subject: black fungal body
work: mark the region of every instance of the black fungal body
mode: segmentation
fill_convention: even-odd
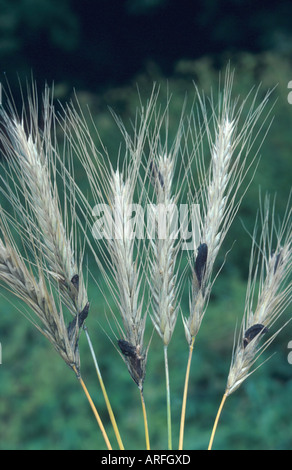
[[[252,325],[248,330],[247,329],[244,335],[243,344],[244,350],[248,344],[258,335],[261,334],[266,334],[264,333],[268,332],[268,328],[261,324],[254,324],[256,325]]]
[[[80,328],[82,327],[84,322],[88,315],[90,305],[89,302],[87,302],[84,308],[80,313],[78,316],[78,327]]]
[[[125,356],[134,358],[136,355],[136,349],[132,344],[125,340],[121,339],[117,341],[123,355]]]
[[[195,262],[195,272],[199,287],[201,288],[203,279],[204,279],[206,268],[208,253],[208,248],[206,243],[201,243],[198,248],[197,251],[198,251],[197,256]]]
[[[120,348],[122,353],[125,357],[127,366],[131,376],[136,384],[141,388],[144,380],[145,374],[145,357],[139,353],[139,346],[136,347],[127,341],[122,339],[118,340],[118,344]]]
[[[77,274],[73,276],[71,280],[71,282],[76,289],[78,293],[79,287],[79,275]]]
[[[164,188],[164,180],[162,175],[160,171],[158,171],[158,179],[161,187]]]
[[[281,250],[276,256],[274,267],[274,274],[275,274],[281,261],[282,261],[282,255]]]
[[[84,308],[79,314],[75,316],[71,322],[69,324],[67,328],[68,334],[69,339],[71,340],[76,330],[77,317],[78,319],[78,328],[81,329],[88,315],[90,305],[89,302],[87,302]]]
[[[155,162],[151,161],[149,166],[150,174],[153,185],[155,185],[157,180],[157,178],[162,189],[164,188],[164,181],[163,177],[161,173],[158,169],[157,165]]]

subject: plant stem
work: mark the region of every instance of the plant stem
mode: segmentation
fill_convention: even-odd
[[[87,340],[93,360],[98,378],[108,411],[111,422],[115,433],[120,450],[124,450],[124,447],[119,431],[115,418],[107,393],[97,361],[95,353],[89,334],[88,330],[86,326],[83,326],[86,336]]]
[[[188,390],[189,381],[190,369],[193,351],[194,341],[195,341],[195,337],[193,337],[191,343],[189,347],[189,354],[186,372],[184,388],[182,407],[181,417],[180,430],[179,441],[179,445],[178,449],[181,450],[183,449],[184,429],[185,421],[186,406]]]
[[[146,410],[145,402],[143,392],[143,388],[140,388],[140,393],[142,406],[144,422],[145,433],[146,447],[147,450],[150,450],[150,445],[149,434],[147,417]]]
[[[168,439],[168,449],[172,451],[172,442],[171,421],[171,411],[170,394],[169,373],[168,362],[167,345],[165,345],[164,348],[164,357],[165,365],[166,385],[166,389],[167,409],[167,419]]]
[[[83,380],[77,370],[75,366],[73,366],[73,369],[81,385],[90,405],[103,436],[108,449],[108,450],[112,450],[112,448],[106,432],[101,419],[95,406],[93,402],[86,386]]]
[[[226,392],[225,392],[221,401],[216,417],[213,427],[209,444],[208,449],[209,450],[213,449],[212,448],[213,442],[217,427],[220,416],[225,402],[227,397],[228,396]]]

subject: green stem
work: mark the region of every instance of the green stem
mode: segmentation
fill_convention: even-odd
[[[195,341],[195,337],[193,337],[191,343],[189,347],[189,354],[186,372],[184,389],[182,406],[181,419],[180,427],[179,446],[179,450],[182,450],[183,448],[184,431],[185,419],[186,408],[188,389],[189,381],[190,369],[193,351],[194,341]]]
[[[166,389],[167,409],[167,419],[168,439],[168,449],[172,451],[172,442],[171,421],[171,411],[170,394],[169,373],[168,362],[167,345],[165,345],[164,348],[164,357],[165,365],[166,385]]]

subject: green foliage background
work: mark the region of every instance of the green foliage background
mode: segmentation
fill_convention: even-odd
[[[276,86],[271,99],[273,123],[261,148],[261,158],[258,169],[219,255],[218,267],[228,250],[232,247],[222,271],[215,284],[209,307],[196,342],[192,364],[185,433],[184,449],[206,449],[212,426],[225,385],[232,351],[234,330],[241,318],[244,304],[251,238],[243,227],[252,230],[258,208],[259,190],[277,195],[277,213],[283,214],[291,187],[291,150],[292,108],[287,101],[288,83],[292,78],[292,64],[288,57],[270,52],[257,54],[243,53],[221,58],[224,65],[229,60],[235,69],[234,96],[245,96],[253,86],[261,85],[259,100],[266,90]],[[2,347],[2,364],[0,368],[0,449],[104,449],[104,443],[84,395],[74,375],[55,353],[50,344],[21,315],[22,305],[14,300],[10,294],[1,289],[0,308],[0,340]],[[291,420],[292,366],[288,364],[288,341],[292,339],[290,324],[272,345],[265,358],[272,353],[276,353],[227,400],[219,425],[214,445],[215,449],[288,449],[292,447],[292,435]],[[153,64],[124,85],[112,87],[99,94],[79,90],[78,97],[83,105],[89,105],[98,130],[110,154],[116,157],[119,147],[121,136],[108,109],[111,106],[129,127],[139,100],[136,84],[143,100],[147,99],[154,80],[161,86],[161,100],[163,104],[168,89],[173,96],[171,105],[170,126],[174,130],[180,116],[181,107],[186,93],[191,103],[195,94],[193,81],[208,94],[211,88],[218,90],[218,69],[208,56],[194,61],[184,60],[178,61],[172,76],[166,76]],[[105,316],[107,306],[94,282],[89,280],[90,315],[87,322],[103,376],[126,449],[145,449],[143,424],[139,393],[118,354],[103,330],[109,331]],[[145,398],[148,413],[151,445],[153,449],[165,449],[167,444],[163,351],[160,339],[154,334],[149,352],[145,385]],[[169,348],[169,355],[173,421],[173,443],[177,446],[183,386],[188,350],[180,318]],[[82,373],[108,431],[111,441],[115,442],[85,338],[80,339]],[[76,179],[85,192],[87,186],[77,162]],[[88,252],[88,264],[98,282],[103,282]],[[188,300],[187,294],[182,301],[182,311],[187,312]],[[63,97],[63,88],[56,86],[57,95]],[[152,327],[148,323],[146,338],[151,336]],[[291,317],[291,306],[285,316]]]

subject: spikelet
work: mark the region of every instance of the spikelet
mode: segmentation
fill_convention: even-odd
[[[165,346],[169,344],[176,324],[178,309],[177,298],[176,274],[175,270],[178,253],[179,245],[177,241],[178,235],[178,230],[175,226],[176,209],[175,204],[176,199],[173,194],[173,186],[174,168],[175,162],[174,155],[170,153],[169,155],[164,154],[159,156],[156,163],[150,162],[150,169],[153,182],[155,189],[155,203],[151,205],[150,218],[151,222],[151,226],[155,226],[155,238],[150,240],[151,244],[149,284],[151,294],[152,312],[151,318],[156,330],[162,339]]]
[[[143,345],[145,328],[146,312],[142,311],[145,285],[142,289],[145,273],[143,266],[144,258],[146,254],[144,240],[135,236],[135,225],[137,230],[143,230],[143,220],[135,224],[131,219],[132,212],[135,208],[134,194],[136,190],[149,121],[153,112],[156,97],[153,93],[146,107],[141,109],[140,119],[136,121],[134,140],[130,137],[120,120],[115,116],[124,138],[126,147],[124,159],[118,158],[117,168],[115,168],[105,148],[100,152],[96,149],[91,132],[81,111],[72,104],[67,110],[64,126],[69,144],[74,150],[85,169],[95,207],[89,206],[87,199],[79,192],[82,207],[87,224],[93,227],[92,231],[94,242],[86,235],[90,248],[120,314],[121,324],[111,306],[109,307],[118,330],[118,346],[131,376],[141,390],[145,377],[147,353]],[[103,223],[101,228],[95,217],[100,216],[100,207],[103,213]],[[137,202],[139,204],[143,196],[141,192]],[[102,294],[107,298],[107,293],[102,290]]]
[[[79,268],[75,258],[71,240],[75,238],[72,227],[71,233],[68,233],[68,205],[65,204],[63,217],[61,211],[56,179],[57,167],[57,161],[61,159],[54,136],[55,122],[54,110],[52,105],[50,91],[46,88],[43,100],[43,109],[44,123],[42,131],[38,123],[38,110],[35,96],[36,90],[33,89],[28,98],[29,108],[29,114],[25,121],[19,118],[14,111],[10,115],[2,109],[1,117],[5,127],[6,133],[2,138],[9,166],[3,165],[7,177],[5,182],[6,188],[6,195],[15,212],[19,214],[24,228],[32,233],[43,261],[43,269],[49,272],[50,276],[58,283],[64,299],[72,314],[81,317],[72,321],[71,328],[80,329],[88,313],[89,304],[82,272],[82,256]],[[74,221],[75,215],[73,186],[70,186],[70,219]],[[63,185],[66,194],[66,182],[63,178]],[[25,202],[23,207],[23,197]]]
[[[213,282],[211,278],[216,258],[221,245],[241,203],[244,193],[236,200],[237,193],[248,173],[257,153],[253,157],[248,157],[253,145],[252,135],[253,130],[267,103],[269,92],[262,102],[256,108],[254,101],[245,120],[241,123],[241,115],[246,102],[239,106],[231,101],[233,75],[227,70],[225,80],[222,101],[219,100],[218,106],[212,105],[214,132],[212,132],[212,121],[207,116],[207,109],[204,97],[197,92],[204,125],[200,124],[199,131],[194,130],[197,144],[195,152],[196,167],[201,188],[193,187],[193,203],[200,203],[200,214],[197,221],[199,229],[199,242],[195,251],[195,260],[190,256],[190,262],[192,273],[192,283],[189,306],[190,313],[188,317],[183,318],[186,337],[189,345],[197,335],[208,304]],[[208,172],[206,170],[204,156],[199,154],[200,142],[206,134],[209,143],[211,158]],[[192,176],[189,177],[190,187],[192,180]]]
[[[32,311],[34,315],[29,312],[24,314],[45,337],[51,342],[55,349],[65,362],[78,374],[80,370],[80,361],[78,345],[78,341],[79,337],[76,329],[71,329],[66,325],[59,292],[59,301],[57,304],[53,292],[53,288],[49,281],[45,277],[41,265],[37,264],[38,260],[30,261],[25,261],[15,244],[8,226],[6,218],[1,208],[0,217],[0,282],[8,291],[22,300]]]
[[[259,246],[256,240],[256,227],[254,232],[250,263],[250,267],[244,314],[241,327],[233,353],[225,394],[230,395],[255,371],[253,367],[259,357],[268,347],[285,325],[282,323],[277,329],[275,333],[271,334],[272,327],[278,320],[292,300],[292,284],[291,280],[292,262],[292,216],[291,201],[290,197],[281,227],[277,227],[275,221],[274,206],[271,213],[269,198],[265,198],[265,205],[261,209],[261,234]]]

